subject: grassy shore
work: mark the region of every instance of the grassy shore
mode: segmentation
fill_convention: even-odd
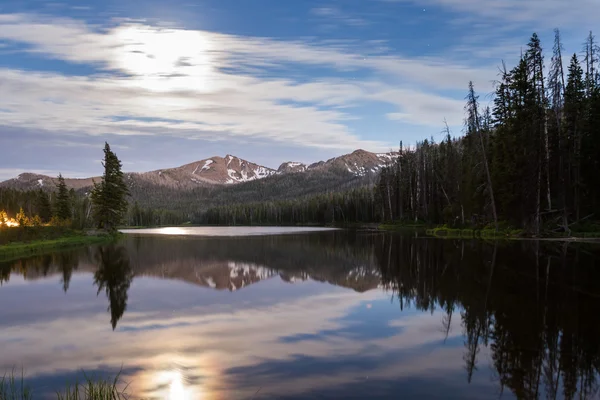
[[[517,239],[525,237],[523,229],[506,229],[497,231],[494,229],[453,229],[445,227],[437,227],[435,228],[426,230],[426,235],[441,238],[471,238],[494,239]]]
[[[497,231],[493,228],[488,227],[481,229],[466,228],[462,229],[449,227],[445,225],[439,226],[434,226],[417,223],[410,224],[398,223],[388,223],[379,225],[379,229],[387,231],[414,232],[422,233],[428,236],[440,238],[465,239],[470,239],[474,238],[481,239],[530,239],[535,237],[528,235],[525,230],[508,227],[502,227]],[[547,231],[542,233],[538,238],[543,239],[589,239],[600,238],[600,233],[595,229],[573,230],[569,234]]]
[[[56,393],[56,400],[122,400],[130,398],[126,393],[118,389],[119,377],[119,373],[115,378],[111,379],[102,378],[98,379],[86,376],[83,383],[76,383],[73,385],[66,385],[65,389],[61,392]],[[28,386],[22,374],[17,378],[13,370],[10,375],[5,375],[0,378],[0,400],[33,400],[37,399],[34,389]]]
[[[118,238],[118,235],[112,235],[100,232],[87,232],[58,227],[48,227],[5,228],[0,230],[0,260],[6,261],[11,259],[35,255],[54,250],[61,250],[83,245],[100,243],[113,241]]]

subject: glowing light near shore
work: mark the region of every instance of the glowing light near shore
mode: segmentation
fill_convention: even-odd
[[[12,219],[9,219],[5,221],[5,222],[8,227],[18,227],[19,225],[19,224],[16,220]]]

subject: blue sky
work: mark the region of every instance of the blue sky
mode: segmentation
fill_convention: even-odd
[[[554,27],[560,28],[567,53],[579,52],[586,33],[598,25],[598,0],[328,0],[209,0],[55,1],[5,1],[0,2],[0,126],[0,179],[7,179],[26,171],[82,177],[101,173],[102,142],[109,141],[129,171],[143,171],[176,166],[215,155],[233,154],[273,168],[288,160],[311,162],[346,153],[358,148],[381,152],[433,136],[439,140],[445,118],[456,136],[461,134],[463,100],[469,79],[473,80],[486,105],[502,59],[512,66],[533,32],[538,32],[546,49],[551,50]]]

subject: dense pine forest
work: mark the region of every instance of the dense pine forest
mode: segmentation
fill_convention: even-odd
[[[409,151],[401,149],[402,155],[396,164],[385,169],[381,175],[378,190],[383,201],[381,205],[385,220],[420,220],[432,223],[497,226],[502,223],[525,228],[535,235],[544,229],[568,231],[572,223],[593,218],[600,200],[600,177],[597,172],[600,166],[600,76],[597,65],[600,52],[591,32],[586,40],[583,60],[573,53],[567,71],[563,70],[563,51],[559,32],[555,30],[555,39],[549,67],[545,76],[544,56],[539,38],[536,34],[532,36],[518,64],[510,70],[502,66],[492,108],[481,108],[473,83],[469,83],[465,108],[465,136],[453,139],[448,131],[445,140],[438,144],[425,140]]]
[[[195,215],[194,221],[203,224],[226,225],[262,225],[273,224],[278,225],[335,224],[352,222],[357,223],[366,223],[380,221],[381,213],[375,198],[376,193],[368,186],[341,192],[331,192],[294,200],[285,200],[234,204],[211,208]]]

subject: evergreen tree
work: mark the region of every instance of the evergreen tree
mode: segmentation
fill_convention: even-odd
[[[483,165],[486,173],[487,186],[487,190],[489,194],[493,218],[496,231],[498,230],[498,221],[496,208],[494,194],[489,165],[487,158],[483,131],[487,134],[489,133],[489,125],[490,115],[489,110],[486,110],[484,121],[484,124],[481,123],[481,118],[479,114],[478,96],[475,93],[473,82],[469,82],[469,91],[467,97],[467,103],[465,107],[467,114],[466,123],[467,135],[473,136],[476,135],[479,142]]]
[[[55,207],[55,211],[54,216],[61,220],[68,220],[72,217],[71,210],[71,199],[64,179],[60,173],[58,179],[56,201]]]
[[[558,209],[561,210],[562,218],[562,223],[565,230],[568,225],[568,216],[566,200],[568,188],[565,185],[566,150],[564,147],[566,144],[563,132],[564,108],[564,98],[565,82],[562,53],[563,51],[559,30],[555,28],[555,37],[551,62],[548,80],[550,114],[549,121],[549,145],[556,156],[551,159],[551,168],[550,179],[554,182],[553,187],[554,192],[559,194]]]
[[[128,209],[128,203],[127,198],[129,192],[121,169],[122,165],[115,153],[111,151],[109,144],[105,143],[103,164],[104,168],[104,173],[99,184],[95,183],[91,196],[93,207],[94,220],[97,226],[107,231],[114,231],[121,222]]]
[[[568,70],[568,76],[565,94],[565,114],[566,136],[565,140],[569,157],[568,163],[570,167],[565,173],[567,177],[566,181],[567,187],[572,188],[572,194],[570,202],[571,207],[575,212],[575,219],[579,220],[580,212],[581,172],[581,143],[585,97],[585,84],[583,78],[583,71],[580,65],[576,54],[573,54]]]
[[[36,204],[37,214],[40,218],[43,223],[49,222],[52,217],[52,212],[49,194],[41,189],[37,192]]]
[[[542,176],[545,175],[544,181],[546,188],[545,188],[547,208],[551,209],[550,167],[549,169],[550,160],[548,130],[547,111],[547,102],[545,86],[543,56],[541,43],[536,33],[534,33],[529,42],[526,56],[530,78],[535,94],[535,108],[536,130],[534,131],[539,137],[539,141],[542,145],[543,149],[540,153],[540,161],[538,167],[538,190],[541,196],[542,184]],[[539,209],[541,205],[541,199],[538,198],[536,206]],[[539,211],[536,210],[537,214],[539,220]]]

